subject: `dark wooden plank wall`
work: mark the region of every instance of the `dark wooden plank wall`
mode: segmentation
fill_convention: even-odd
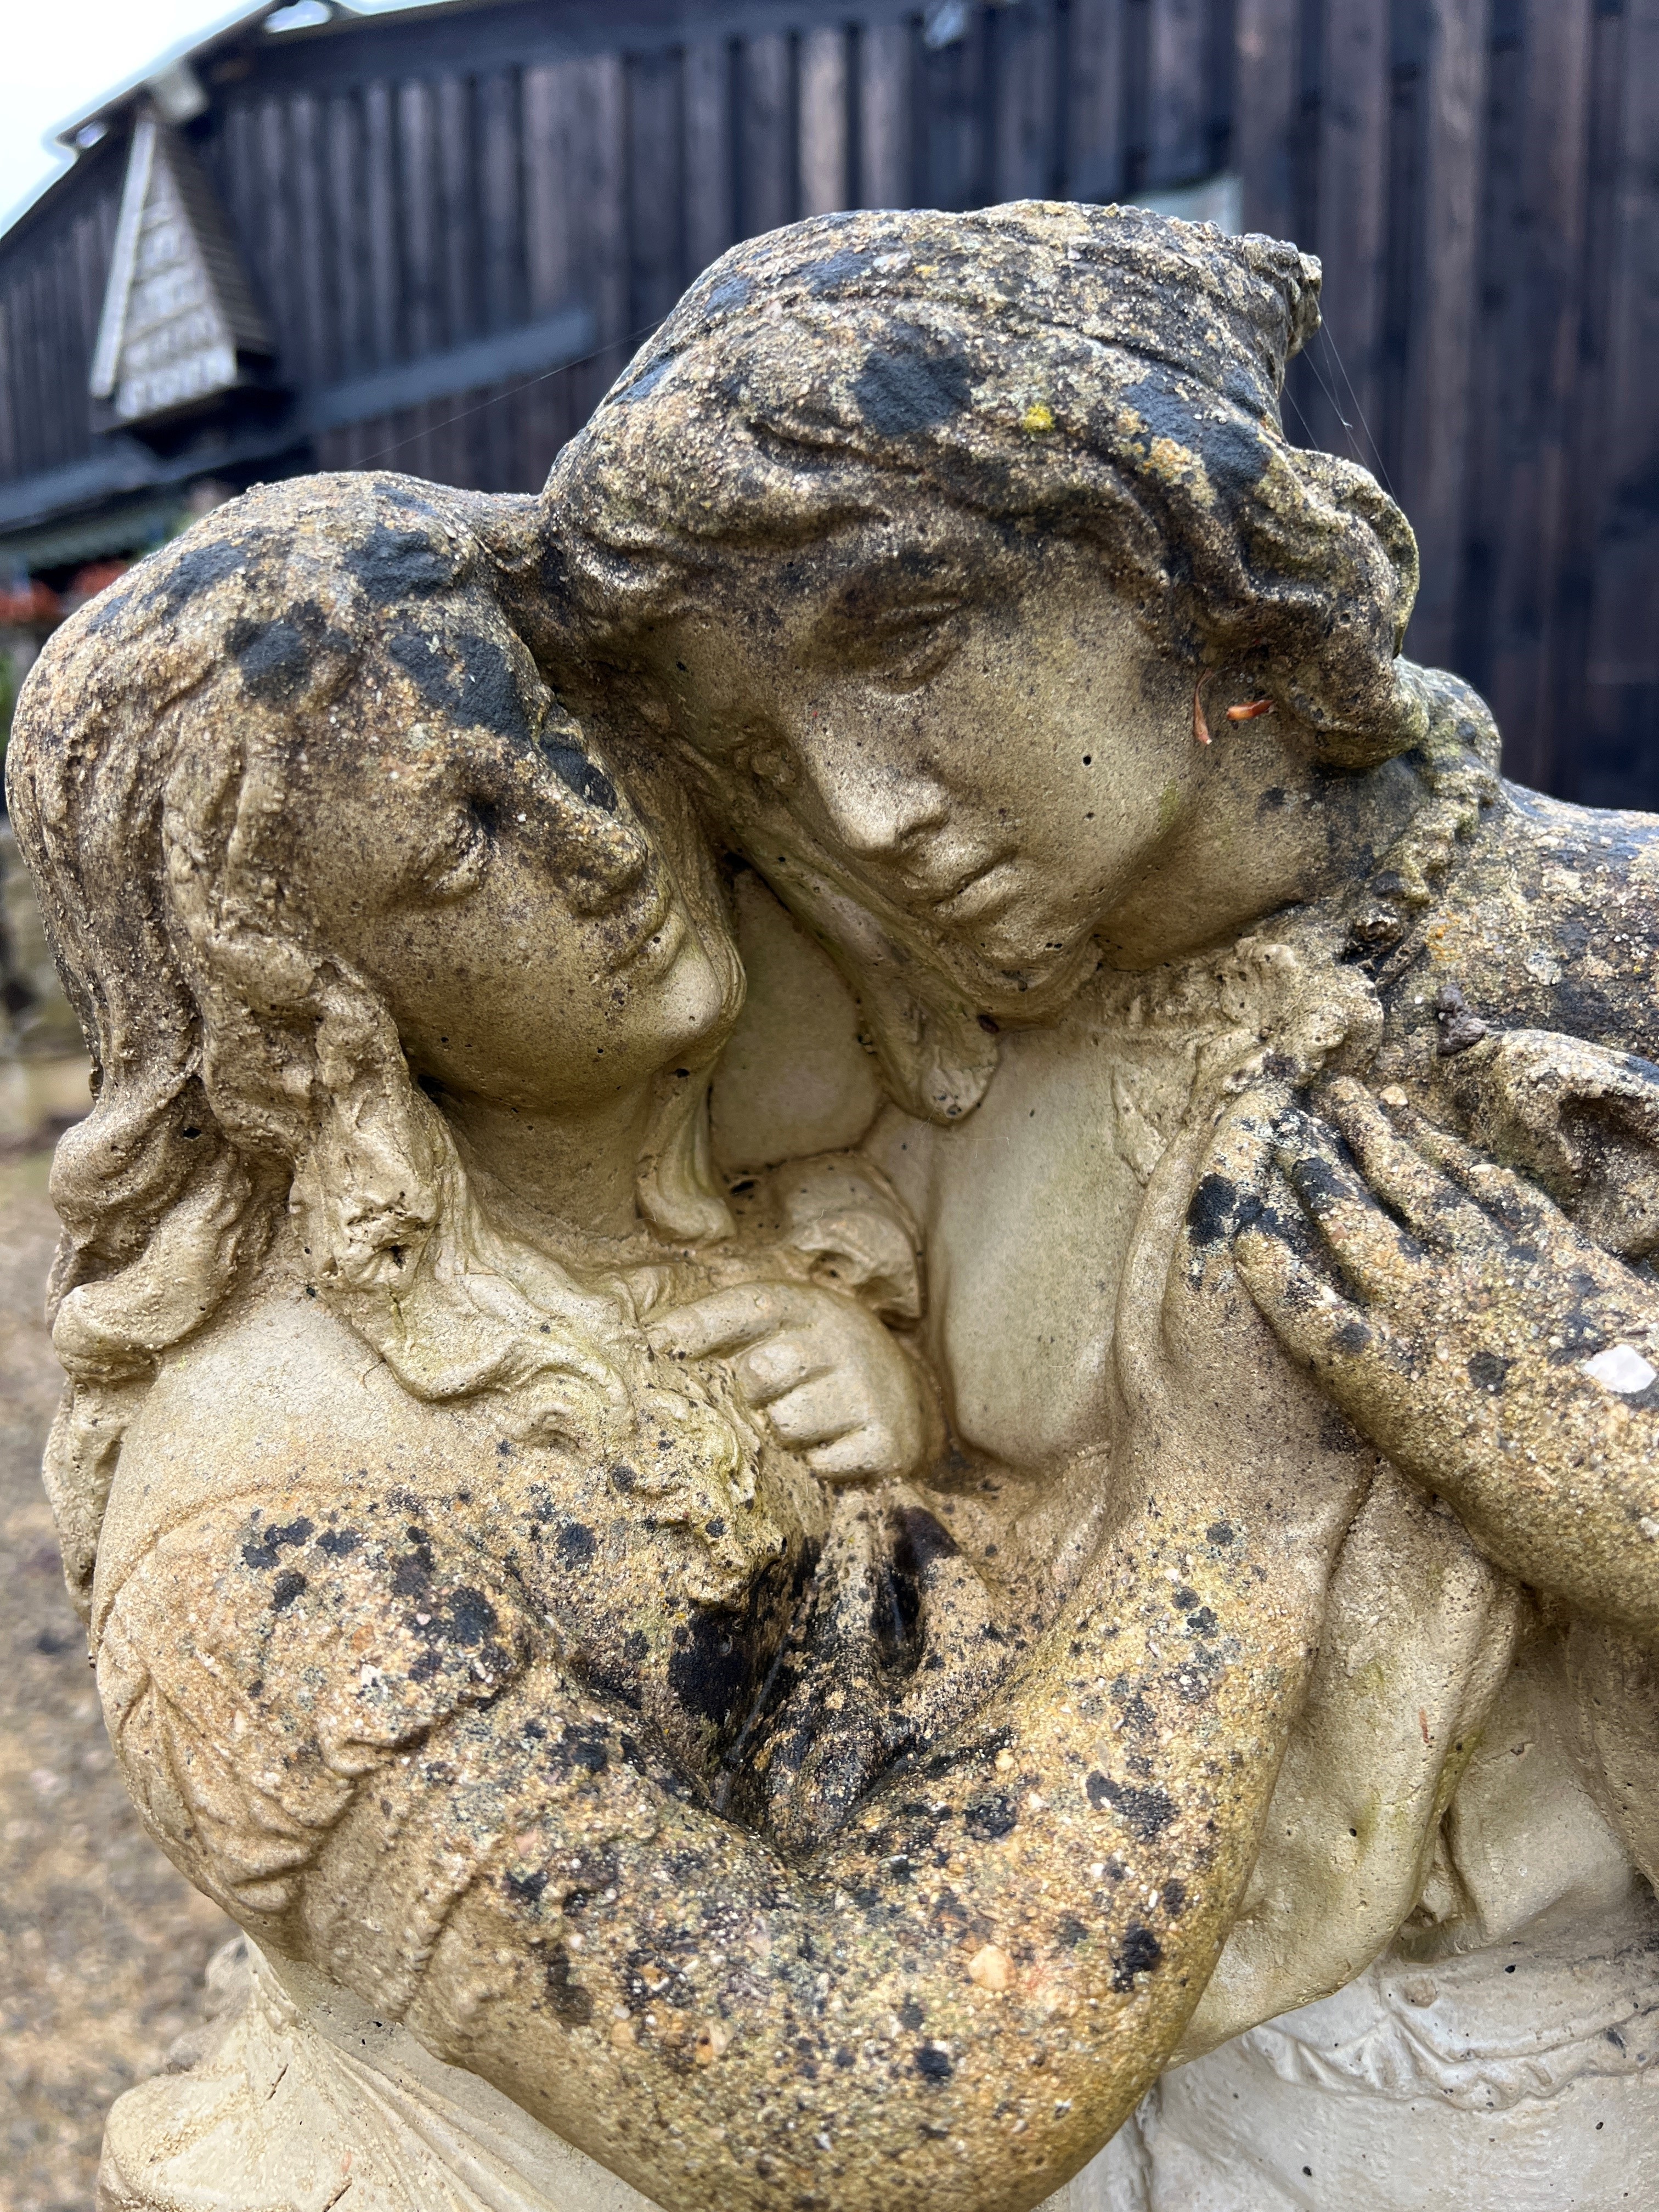
[[[538,380],[478,392],[327,434],[318,456],[329,467],[382,464],[488,488],[532,487],[626,356],[694,276],[732,240],[805,214],[853,204],[973,205],[1029,193],[1101,200],[1237,168],[1249,226],[1295,237],[1325,258],[1327,328],[1291,376],[1285,412],[1294,434],[1364,461],[1400,496],[1419,532],[1425,580],[1410,649],[1461,668],[1492,698],[1516,774],[1575,796],[1659,799],[1659,0],[1018,0],[965,9],[963,34],[939,45],[890,0],[807,1],[683,43],[657,29],[514,61],[513,10],[483,11],[475,59],[407,63],[396,25],[307,55],[294,40],[222,92],[203,144],[296,383],[325,384],[532,320],[579,298],[594,308],[602,349],[594,359]],[[106,157],[58,212],[0,248],[0,480],[76,458],[89,447],[83,383],[118,192],[119,163]]]
[[[1325,260],[1325,328],[1290,378],[1286,418],[1297,436],[1364,462],[1401,501],[1419,535],[1424,582],[1407,649],[1466,673],[1493,703],[1514,775],[1587,802],[1659,805],[1659,383],[1650,368],[1659,340],[1659,0],[1237,0],[1235,150],[1249,226],[1296,237]]]
[[[118,160],[90,164],[85,191],[64,199],[0,267],[0,481],[81,459],[89,448],[91,432],[87,384],[119,204],[123,170]]]
[[[921,14],[879,15],[498,68],[313,88],[246,86],[231,90],[204,146],[295,383],[326,383],[487,334],[583,298],[595,307],[604,349],[594,360],[536,383],[427,405],[325,436],[319,458],[333,467],[380,461],[491,489],[533,484],[628,356],[700,270],[736,240],[811,213],[861,204],[971,205],[1027,195],[1100,198],[1204,173],[1231,158],[1236,0],[1022,0],[969,10],[964,36],[930,45]]]

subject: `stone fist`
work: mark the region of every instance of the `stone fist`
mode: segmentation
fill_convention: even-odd
[[[902,1347],[882,1324],[852,1298],[815,1285],[754,1283],[720,1291],[657,1316],[647,1327],[653,1346],[673,1357],[724,1357],[747,1404],[763,1412],[778,1440],[826,1480],[834,1483],[893,1478],[910,1474],[921,1456],[926,1432],[917,1373]]]

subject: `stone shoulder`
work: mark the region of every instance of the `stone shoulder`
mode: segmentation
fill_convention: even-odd
[[[296,1286],[275,1286],[167,1357],[126,1431],[100,1537],[94,1610],[94,1632],[133,1567],[162,1535],[222,1502],[304,1488],[323,1497],[340,1486],[431,1495],[434,1476],[483,1458],[481,1446],[453,1413],[414,1401],[380,1358],[321,1304]]]

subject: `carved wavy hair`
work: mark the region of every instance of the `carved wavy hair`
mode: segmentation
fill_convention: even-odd
[[[71,1593],[88,1604],[97,1539],[122,1434],[163,1352],[203,1326],[253,1273],[287,1207],[319,1293],[422,1400],[488,1396],[505,1432],[528,1441],[608,1449],[650,1418],[649,1358],[618,1279],[583,1280],[503,1231],[476,1202],[444,1117],[412,1079],[392,1021],[375,990],[311,928],[297,865],[293,789],[307,750],[455,720],[507,791],[527,776],[552,800],[561,844],[551,857],[571,904],[603,904],[657,864],[669,866],[726,987],[726,1020],[684,1079],[665,1075],[637,1182],[641,1211],[668,1237],[718,1237],[730,1224],[709,1178],[703,1109],[708,1073],[741,998],[741,972],[698,842],[666,789],[650,814],[657,854],[624,813],[515,638],[477,620],[493,563],[474,529],[483,502],[403,477],[309,478],[256,489],[141,564],[52,636],[23,690],[9,754],[8,798],[55,955],[93,1055],[94,1108],[58,1146],[51,1188],[64,1228],[48,1294],[54,1345],[70,1378],[45,1459]],[[678,1376],[675,1434],[732,1461],[736,1439]]]
[[[1236,238],[1140,210],[1026,202],[962,215],[887,210],[811,219],[733,247],[692,287],[556,462],[544,499],[555,585],[593,639],[617,643],[695,601],[698,580],[734,550],[788,550],[929,494],[1000,524],[1032,525],[1096,545],[1112,584],[1160,643],[1200,670],[1236,670],[1295,715],[1333,765],[1368,768],[1418,742],[1426,714],[1411,670],[1396,660],[1419,582],[1416,544],[1405,516],[1363,468],[1289,443],[1279,417],[1285,365],[1319,326],[1320,264],[1291,246],[1260,236]]]

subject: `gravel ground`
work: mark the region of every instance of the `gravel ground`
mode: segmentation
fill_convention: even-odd
[[[233,1931],[222,1915],[189,1887],[144,1835],[128,1802],[100,1723],[82,1631],[64,1594],[50,1513],[39,1484],[39,1458],[62,1380],[41,1318],[41,1295],[56,1232],[46,1191],[47,1152],[0,1161],[0,2205],[7,2212],[90,2212],[104,2112],[120,2091],[158,2068],[169,2045],[198,2018],[200,1977],[210,1954]]]

